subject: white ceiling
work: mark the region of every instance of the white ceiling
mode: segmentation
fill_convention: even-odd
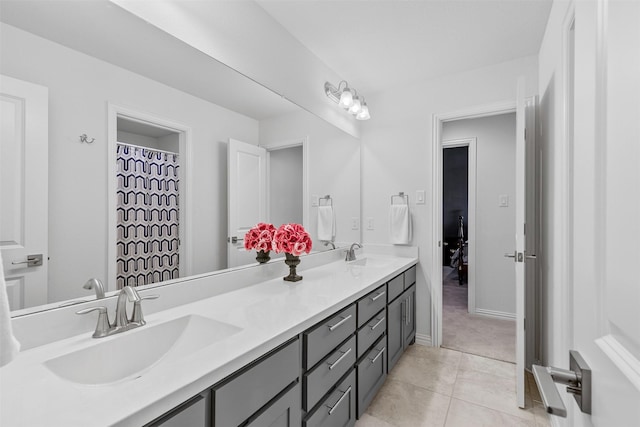
[[[327,65],[365,95],[385,88],[478,68],[538,53],[553,0],[272,0],[256,0],[259,5]]]

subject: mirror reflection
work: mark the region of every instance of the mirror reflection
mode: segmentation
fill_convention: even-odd
[[[19,314],[59,306],[63,301],[96,298],[92,288],[82,288],[91,277],[102,281],[107,292],[116,290],[119,283],[152,283],[244,265],[256,265],[255,254],[242,249],[242,233],[259,221],[302,223],[314,239],[314,250],[330,250],[318,237],[337,243],[359,241],[360,231],[352,228],[353,218],[360,218],[359,141],[220,63],[107,2],[23,2],[3,1],[0,5],[0,73],[2,77],[2,254],[11,307]],[[331,198],[333,221],[322,221],[326,195]],[[14,264],[42,252],[43,265]],[[24,134],[14,132],[17,123],[24,118]],[[40,133],[39,147],[28,137]],[[246,153],[255,148],[261,161]],[[227,162],[241,166],[233,173]],[[36,200],[33,206],[25,202],[30,196]],[[15,155],[7,166],[10,151]]]

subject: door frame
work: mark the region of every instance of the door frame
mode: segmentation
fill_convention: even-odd
[[[436,114],[432,114],[432,181],[433,185],[432,192],[432,234],[433,238],[431,272],[431,284],[440,284],[431,287],[432,308],[431,313],[431,339],[433,347],[440,347],[442,343],[442,241],[442,175],[443,171],[442,162],[443,153],[442,128],[444,122],[475,118],[480,118],[516,112],[516,102],[512,100],[491,104],[483,105],[453,112]]]
[[[475,287],[476,271],[476,192],[477,141],[477,137],[442,141],[442,149],[461,147],[468,147],[468,163],[467,167],[468,179],[467,217],[468,229],[468,233],[467,237],[468,243],[468,271],[467,275],[468,289],[467,303],[468,305],[468,312],[473,315],[476,311]],[[439,285],[442,286],[442,279]]]
[[[105,291],[115,291],[117,271],[116,265],[117,253],[117,236],[116,232],[117,220],[116,210],[117,206],[117,158],[116,154],[117,140],[117,118],[121,117],[130,120],[169,130],[179,135],[179,154],[180,158],[179,187],[180,202],[179,243],[179,273],[181,278],[192,274],[192,212],[192,190],[192,129],[187,125],[146,112],[141,111],[108,102],[107,149],[107,191],[108,198],[107,229],[107,279]]]
[[[270,173],[271,169],[270,154],[273,151],[301,146],[303,151],[302,153],[303,163],[302,182],[303,192],[302,197],[303,213],[303,227],[308,230],[310,226],[309,219],[309,190],[308,186],[309,180],[309,167],[308,148],[309,136],[276,142],[260,146],[266,150],[267,155],[266,160],[267,181],[266,210],[267,220],[271,223],[270,212],[271,195],[270,192]]]

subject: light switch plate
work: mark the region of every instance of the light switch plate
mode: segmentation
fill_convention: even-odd
[[[499,207],[508,207],[509,205],[509,196],[505,194],[501,194],[500,196],[499,194]]]
[[[416,204],[425,204],[426,202],[426,194],[425,190],[419,190],[417,191],[416,192]]]
[[[367,220],[367,230],[374,230],[374,218],[372,217],[368,217]]]
[[[316,207],[319,206],[319,196],[317,195],[312,195],[311,198],[311,205],[312,207]]]

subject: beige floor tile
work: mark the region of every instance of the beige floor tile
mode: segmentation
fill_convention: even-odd
[[[453,398],[449,410],[446,421],[445,427],[468,427],[472,426],[477,427],[535,427],[535,420],[527,420],[495,410],[480,406]]]
[[[387,380],[369,407],[366,412],[370,415],[386,422],[395,427],[443,427],[450,401],[449,397],[406,383],[387,378]]]
[[[545,408],[542,404],[538,402],[534,402],[533,411],[535,418],[537,427],[551,427],[551,416],[547,413]]]
[[[403,356],[406,356],[430,360],[430,362],[436,362],[452,366],[457,368],[463,354],[458,351],[442,348],[431,347],[420,345],[412,345],[406,350]]]
[[[517,406],[515,381],[511,379],[476,371],[466,371],[460,370],[453,391],[452,397],[522,418],[533,421],[534,416],[531,408],[523,410]]]
[[[511,363],[487,358],[470,354],[462,353],[459,368],[460,370],[469,371],[476,371],[507,378],[515,382],[516,378],[516,373],[515,364]]]
[[[366,413],[356,422],[355,427],[394,427],[393,425],[386,422],[369,414]]]
[[[439,354],[435,353],[431,354],[421,351],[412,351],[404,354],[389,374],[389,379],[400,381],[424,388],[428,390],[450,396],[456,379],[460,353],[455,352]]]

